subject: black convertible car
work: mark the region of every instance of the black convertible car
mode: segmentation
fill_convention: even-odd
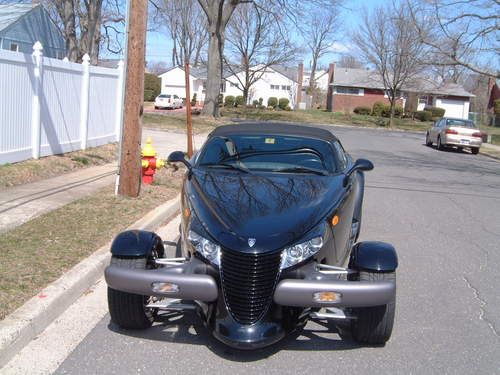
[[[143,231],[127,231],[118,235],[111,246],[112,260],[105,272],[111,320],[121,327],[132,329],[148,328],[163,312],[191,310],[197,311],[215,337],[229,346],[242,349],[253,349],[273,344],[290,332],[302,327],[308,318],[325,319],[339,319],[349,322],[352,336],[358,343],[383,344],[389,339],[393,326],[395,307],[397,255],[393,246],[380,242],[356,242],[360,232],[365,171],[373,169],[371,161],[360,159],[354,162],[331,132],[319,128],[279,124],[240,124],[219,127],[210,134],[202,149],[188,162],[182,152],[173,152],[168,161],[185,163],[187,170],[182,189],[181,206],[182,218],[178,248],[180,252],[176,258],[165,258],[163,242],[155,233]]]

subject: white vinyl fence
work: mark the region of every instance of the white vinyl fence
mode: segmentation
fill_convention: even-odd
[[[42,45],[38,41],[34,46],[32,55],[24,54],[0,49],[0,164],[8,163],[87,148],[113,142],[119,140],[123,86],[123,62],[115,69],[90,66],[88,55],[84,56],[82,64],[75,63],[49,58],[44,58]]]

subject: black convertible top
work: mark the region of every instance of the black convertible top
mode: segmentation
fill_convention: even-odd
[[[259,135],[263,134],[297,136],[319,139],[329,142],[333,142],[339,140],[331,132],[325,129],[309,126],[286,124],[288,123],[241,123],[234,125],[228,125],[220,126],[210,133],[209,137],[219,136],[244,135]]]

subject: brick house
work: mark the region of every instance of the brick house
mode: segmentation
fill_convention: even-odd
[[[334,64],[330,64],[330,85],[327,106],[330,111],[351,112],[357,107],[362,106],[371,108],[375,102],[390,103],[384,87],[382,79],[378,73],[368,69],[335,68]],[[468,119],[470,100],[474,95],[466,91],[461,85],[446,82],[436,83],[423,78],[419,79],[403,88],[397,100],[397,105],[401,106],[407,110],[422,110],[427,106],[433,106],[445,109],[445,116]]]

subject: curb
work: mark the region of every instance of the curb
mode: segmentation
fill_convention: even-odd
[[[58,279],[49,285],[0,322],[0,368],[6,365],[20,350],[37,336],[74,302],[103,275],[104,269],[110,261],[110,243],[108,243],[65,273]],[[162,222],[171,220],[179,210],[180,200],[179,196],[155,208],[127,229],[137,229],[152,230],[159,226]]]

